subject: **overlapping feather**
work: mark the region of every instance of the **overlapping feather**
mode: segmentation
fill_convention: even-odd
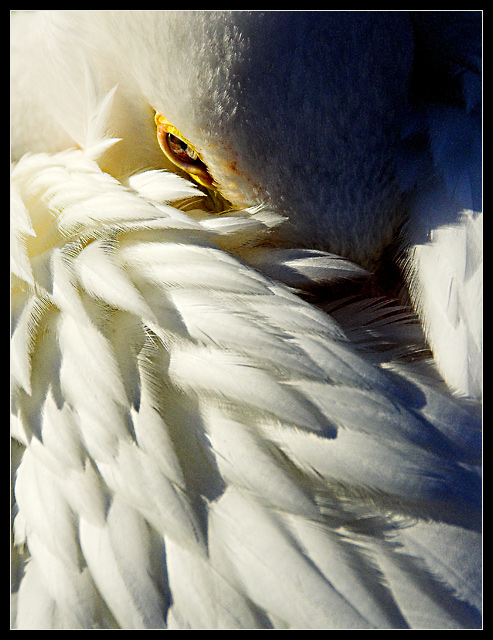
[[[372,364],[351,344],[338,324],[271,276],[296,268],[292,285],[298,286],[301,278],[332,279],[335,258],[319,253],[286,254],[254,246],[278,220],[266,211],[243,211],[217,217],[175,209],[166,202],[200,193],[176,176],[148,172],[120,181],[101,172],[91,149],[24,157],[13,167],[13,435],[23,448],[15,480],[15,542],[19,556],[15,625],[19,628],[374,628],[420,626],[469,627],[478,625],[479,569],[469,566],[462,580],[459,565],[447,566],[448,536],[461,556],[477,545],[478,491],[477,459],[478,423],[474,413],[436,387],[422,389],[407,375]],[[443,537],[439,546],[433,536],[438,526]],[[349,273],[360,277],[360,269],[347,265]]]

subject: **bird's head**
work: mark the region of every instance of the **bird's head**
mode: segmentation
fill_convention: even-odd
[[[120,65],[132,76],[156,117],[158,140],[167,158],[205,187],[214,189],[235,208],[259,205],[269,207],[287,219],[279,230],[278,242],[328,250],[346,256],[366,266],[371,264],[390,240],[402,220],[401,193],[395,174],[395,155],[403,113],[406,109],[412,54],[411,26],[406,12],[361,12],[133,11],[121,13],[113,25]]]

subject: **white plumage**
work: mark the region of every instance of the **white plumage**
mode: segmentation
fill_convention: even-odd
[[[481,626],[481,253],[481,218],[478,213],[478,119],[477,14],[384,12],[99,12],[15,13],[12,18],[12,119],[11,230],[12,310],[13,626],[20,629],[256,629],[477,628]],[[226,213],[213,213],[206,193],[174,172],[155,140],[154,111],[162,112],[196,146],[221,192],[235,207]],[[380,254],[396,243],[409,290],[435,357],[430,361],[415,317],[386,298],[347,297],[387,264]],[[419,72],[444,79],[442,93],[429,77],[422,96]],[[436,54],[423,71],[417,44]],[[430,141],[424,148],[416,143],[424,127]],[[461,146],[451,144],[459,121]],[[439,100],[455,104],[439,111]]]

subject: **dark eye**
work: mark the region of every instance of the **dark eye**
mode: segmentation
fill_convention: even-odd
[[[162,150],[166,157],[178,167],[189,174],[196,181],[203,186],[208,187],[212,187],[213,181],[206,166],[190,143],[182,136],[177,129],[167,122],[165,118],[159,114],[156,114],[157,134],[158,141]]]
[[[167,137],[168,146],[173,153],[177,159],[183,162],[191,162],[191,163],[199,161],[198,154],[194,151],[192,147],[179,138],[172,134],[168,132]]]

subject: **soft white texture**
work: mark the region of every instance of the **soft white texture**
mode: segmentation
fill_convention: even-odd
[[[477,477],[464,463],[478,456],[473,416],[457,405],[439,431],[421,412],[413,386],[364,361],[329,317],[214,245],[215,235],[179,210],[153,203],[102,174],[95,163],[78,150],[56,156],[28,156],[13,169],[13,188],[29,206],[32,225],[17,233],[19,252],[27,258],[38,219],[51,220],[44,234],[51,242],[30,259],[32,277],[15,279],[13,344],[16,351],[13,386],[14,436],[26,447],[16,481],[16,543],[26,542],[31,558],[19,588],[17,625],[22,628],[160,627],[167,618],[170,628],[253,628],[268,625],[299,628],[355,628],[419,625],[469,626],[468,609],[457,609],[452,592],[444,591],[436,605],[433,574],[420,567],[421,549],[400,558],[398,575],[386,568],[396,543],[418,517],[475,522]],[[439,606],[425,623],[398,594],[404,589],[420,600],[419,611]],[[444,415],[452,399],[431,387],[433,416]],[[51,206],[73,187],[72,196],[58,216]],[[464,529],[461,545],[472,544],[475,534]],[[479,594],[468,591],[466,601],[476,603]],[[388,570],[397,586],[386,586]],[[74,226],[75,211],[82,220],[87,223]],[[431,554],[447,553],[446,543]],[[97,219],[94,198],[104,215]],[[99,192],[100,180],[107,181],[106,190]]]
[[[482,356],[483,284],[482,243],[483,214],[465,211],[455,225],[444,225],[434,230],[430,242],[413,246],[410,267],[416,306],[420,311],[439,370],[452,389],[470,397],[482,398]]]
[[[178,176],[156,170],[149,140],[133,119],[146,100],[126,87],[104,87],[88,71],[78,149],[59,151],[40,137],[12,168],[12,407],[14,487],[14,627],[22,629],[254,629],[475,628],[481,625],[480,420],[478,403],[452,395],[424,361],[398,358],[406,350],[408,314],[386,320],[385,307],[365,306],[347,321],[347,334],[331,316],[298,296],[295,288],[364,277],[367,271],[341,257],[310,248],[272,246],[287,211],[266,204],[215,216],[207,212],[201,192]],[[468,260],[453,275],[471,284],[458,299],[466,310],[479,301],[477,264]],[[478,248],[476,220],[466,217],[466,247]],[[417,276],[426,284],[426,248],[415,248]],[[451,243],[438,231],[432,241],[447,249]],[[191,198],[187,213],[172,205],[183,198]],[[65,149],[64,132],[50,140]],[[137,95],[134,111],[120,108]],[[343,303],[340,317],[357,309]],[[135,127],[119,127],[112,115]],[[152,170],[138,171],[145,157]],[[386,340],[397,348],[381,349]]]

